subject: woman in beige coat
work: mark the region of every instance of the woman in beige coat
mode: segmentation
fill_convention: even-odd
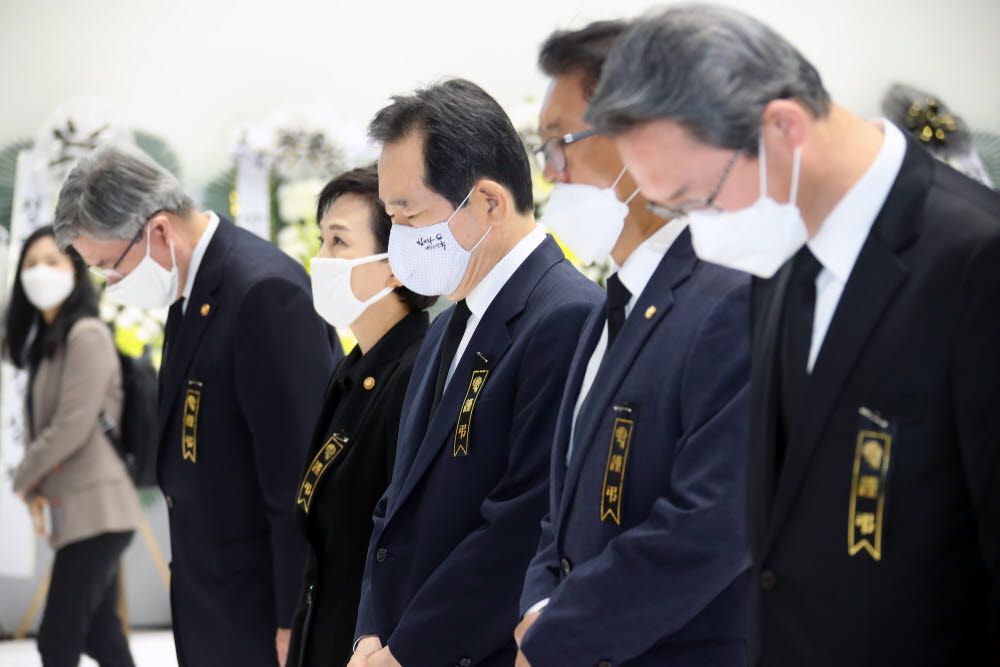
[[[77,666],[81,652],[90,655],[102,666],[131,667],[133,663],[117,611],[119,561],[142,517],[137,493],[120,457],[97,423],[102,412],[117,423],[122,412],[122,383],[119,363],[109,329],[97,317],[96,299],[83,261],[74,251],[60,252],[49,227],[42,227],[27,239],[19,261],[7,317],[6,355],[16,365],[29,370],[29,387],[26,402],[26,448],[24,457],[14,474],[14,490],[27,502],[38,531],[49,538],[55,555],[47,601],[38,635],[38,648],[45,667]],[[47,529],[43,516],[47,506],[51,527]]]

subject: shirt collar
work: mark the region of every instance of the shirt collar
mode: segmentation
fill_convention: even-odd
[[[896,179],[906,151],[906,141],[901,131],[889,121],[881,119],[874,123],[884,134],[882,145],[874,160],[858,181],[853,185],[823,222],[818,233],[808,243],[809,248],[826,270],[830,272],[841,282],[846,283],[862,247]]]
[[[534,250],[545,240],[546,234],[540,226],[536,225],[534,229],[509,251],[469,293],[465,300],[472,315],[480,319],[496,296],[510,278]]]
[[[643,291],[668,250],[686,228],[688,222],[684,219],[678,219],[667,223],[637,247],[627,258],[618,271],[618,276],[624,286],[628,289],[632,296],[630,303],[634,302],[637,297]]]
[[[208,212],[209,219],[208,223],[193,251],[187,273],[184,289],[182,295],[184,302],[182,309],[186,311],[186,307],[190,297],[199,267],[209,244],[219,224],[219,217],[213,211]]]

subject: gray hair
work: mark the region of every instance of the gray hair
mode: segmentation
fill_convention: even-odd
[[[737,10],[709,5],[684,5],[654,12],[636,20],[615,44],[605,62],[600,81],[584,117],[587,122],[607,136],[617,136],[641,124],[658,119],[671,120],[688,129],[697,140],[713,146],[756,154],[760,124],[765,104],[775,99],[795,99],[809,108],[818,118],[828,114],[831,102],[817,71],[790,43],[765,24]]]
[[[99,149],[81,159],[70,172],[60,191],[53,224],[55,239],[60,248],[65,249],[81,234],[103,241],[112,240],[133,240],[151,217],[161,210],[184,216],[194,209],[194,203],[171,174],[140,152],[111,146]]]

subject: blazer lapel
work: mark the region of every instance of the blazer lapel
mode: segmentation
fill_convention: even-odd
[[[932,159],[908,140],[907,152],[896,181],[864,244],[843,291],[811,374],[805,385],[802,407],[793,424],[785,463],[781,472],[769,521],[768,539],[765,548],[770,546],[799,489],[813,451],[821,438],[843,386],[854,371],[861,353],[909,272],[897,253],[919,236],[919,214],[912,209],[923,200],[933,166],[925,163]]]
[[[459,414],[456,408],[465,397],[473,369],[482,364],[494,373],[512,341],[509,330],[509,323],[522,312],[530,294],[543,274],[565,257],[550,236],[527,258],[499,292],[482,317],[445,389],[435,414],[430,416],[424,436],[409,468],[393,507],[389,511],[388,520],[403,503],[419,482],[450,437],[456,425]],[[426,416],[429,408],[436,382],[436,364],[425,369],[415,408]],[[433,357],[439,364],[441,343],[438,339]],[[487,377],[484,391],[488,391],[492,378]],[[420,419],[414,415],[414,424]],[[480,355],[488,361],[483,362]]]
[[[552,452],[551,490],[550,488],[551,506],[555,507],[561,497],[567,472],[566,457],[572,430],[573,416],[584,376],[594,350],[604,330],[606,321],[604,305],[598,305],[588,318],[582,330],[581,344],[577,348],[567,376],[567,380],[554,433]]]
[[[782,306],[791,272],[791,262],[787,262],[771,280],[754,279],[754,298],[751,384],[753,400],[751,415],[751,441],[760,445],[750,449],[748,465],[751,472],[751,484],[760,479],[760,486],[750,488],[750,539],[758,546],[763,540],[763,533],[757,526],[766,526],[774,495],[776,464],[776,448],[778,433],[778,416],[777,407],[779,399],[777,346],[781,323]]]
[[[158,401],[158,420],[161,440],[166,435],[165,430],[172,410],[180,396],[182,383],[202,336],[217,313],[218,303],[214,296],[223,279],[223,263],[235,238],[236,228],[227,220],[221,218],[199,266],[189,301],[175,340],[170,343],[171,347],[167,367],[160,372],[165,373],[162,392]]]
[[[569,515],[568,506],[590,447],[603,441],[599,430],[606,418],[615,395],[649,336],[668,313],[674,303],[673,290],[690,276],[697,260],[691,244],[689,231],[685,230],[670,247],[637,300],[614,344],[606,355],[600,367],[581,410],[573,440],[573,450],[563,490],[563,503],[568,509],[562,513],[561,521]],[[609,431],[607,442],[611,443]]]

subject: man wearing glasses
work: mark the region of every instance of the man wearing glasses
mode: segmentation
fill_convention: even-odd
[[[586,118],[613,137],[646,196],[670,208],[703,197],[687,214],[698,255],[753,272],[753,363],[748,487],[749,537],[753,560],[751,659],[756,665],[1000,665],[1000,196],[938,161],[888,121],[866,121],[832,101],[812,63],[772,28],[735,9],[689,4],[662,11],[633,24],[611,50]]]
[[[539,65],[553,80],[540,115],[546,178],[556,183],[544,220],[585,262],[603,259],[610,253],[618,269],[608,280],[607,304],[597,307],[584,325],[567,379],[554,439],[549,514],[543,522],[540,546],[526,574],[521,599],[522,620],[514,633],[520,647],[518,664],[545,667],[568,665],[744,665],[749,556],[746,548],[744,512],[749,368],[748,278],[745,274],[697,260],[684,220],[659,218],[638,195],[611,139],[598,135],[582,120],[608,50],[627,26],[619,22],[598,22],[576,32],[555,32],[542,47]]]
[[[305,558],[305,545],[294,520],[295,496],[310,430],[335,360],[327,330],[313,309],[308,277],[302,267],[274,247],[212,213],[199,212],[171,175],[143,156],[108,147],[82,160],[72,171],[59,194],[54,230],[60,247],[72,245],[95,271],[108,279],[108,295],[120,303],[146,309],[169,307],[160,372],[158,477],[168,508],[171,539],[171,604],[177,657],[181,666],[247,665],[272,667],[283,662]]]

